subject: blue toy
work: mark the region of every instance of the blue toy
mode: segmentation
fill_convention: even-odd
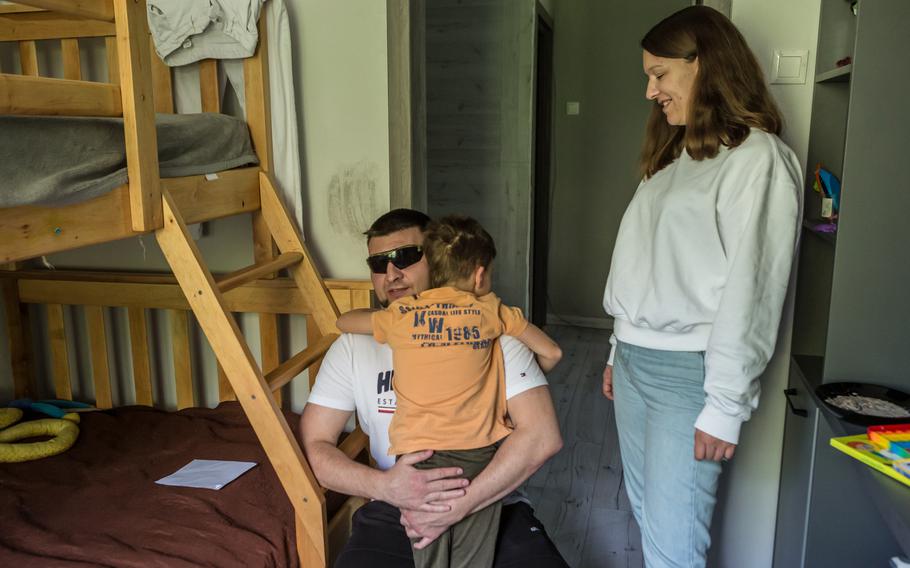
[[[47,400],[33,401],[30,399],[25,398],[12,401],[5,406],[13,408],[17,408],[24,411],[31,411],[40,413],[55,418],[63,418],[66,413],[75,409],[82,409],[93,408],[91,405],[79,402],[68,400]]]
[[[840,197],[841,189],[840,182],[836,176],[825,168],[820,167],[818,173],[824,189],[828,195],[833,201],[833,206],[835,211],[840,210]]]

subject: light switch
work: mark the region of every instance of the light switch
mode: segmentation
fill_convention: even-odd
[[[788,49],[776,49],[773,53],[773,59],[771,69],[770,83],[775,84],[804,84],[806,81],[806,76],[808,65],[808,50]]]
[[[566,115],[580,115],[580,102],[566,102]]]

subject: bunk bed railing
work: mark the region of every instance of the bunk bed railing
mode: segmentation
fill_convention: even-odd
[[[129,184],[119,190],[129,196],[125,202],[122,195],[111,196],[91,206],[104,205],[109,215],[105,219],[125,218],[116,224],[118,233],[107,227],[90,240],[45,239],[44,244],[65,243],[63,249],[30,247],[31,256],[143,233],[160,227],[161,192],[179,186],[198,184],[197,178],[159,180],[156,147],[154,113],[173,113],[175,109],[171,71],[155,53],[145,14],[145,1],[116,0],[112,1],[25,0],[20,3],[0,6],[0,42],[18,42],[21,74],[0,71],[0,114],[124,117]],[[244,62],[248,124],[254,148],[260,159],[260,170],[269,172],[271,168],[269,142],[267,72],[267,52],[262,48]],[[204,59],[199,65],[199,90],[202,112],[221,112],[217,61]],[[107,66],[107,82],[85,80],[82,70],[92,64],[80,60],[80,39],[104,38],[104,56]],[[36,41],[60,40],[63,77],[40,76]],[[116,23],[107,6],[124,14]],[[36,221],[29,219],[18,227],[38,225]],[[260,34],[263,41],[267,30],[261,21]],[[0,227],[0,233],[12,231],[12,227]],[[25,253],[16,258],[29,258]],[[243,207],[235,212],[251,210]]]
[[[55,11],[49,14],[38,12],[0,13],[0,26],[9,40],[20,41],[20,65],[25,76],[19,77],[4,74],[0,83],[0,112],[7,114],[41,114],[87,116],[123,116],[130,199],[130,223],[134,231],[150,231],[160,227],[163,221],[157,150],[157,135],[155,127],[152,76],[152,62],[145,0],[22,0],[22,4]],[[110,33],[103,21],[113,22],[119,86],[71,79],[55,79],[38,76],[35,40],[57,37],[64,41],[63,48],[65,67],[73,78],[77,75],[78,43],[73,43],[76,38]],[[81,24],[90,32],[77,32]],[[102,20],[101,28],[90,19]],[[24,36],[20,33],[23,25],[28,33]]]
[[[11,5],[0,11],[0,42],[15,42],[18,47],[21,75],[6,73],[0,74],[0,113],[9,114],[96,116],[123,116],[120,88],[116,84],[119,80],[101,83],[82,80],[82,65],[79,49],[79,38],[111,37],[110,45],[115,46],[116,28],[111,17],[110,22],[79,18],[19,5]],[[40,77],[36,41],[60,40],[63,72],[63,78]]]
[[[116,30],[113,20],[103,21],[73,16],[20,4],[0,5],[0,42],[15,42],[18,47],[21,72],[23,76],[39,77],[37,41],[60,40],[63,76],[58,78],[83,81],[83,63],[80,51],[80,40],[95,38],[105,38],[104,56],[107,67],[107,89],[120,84]],[[152,84],[155,113],[174,113],[173,89],[170,68],[154,53],[154,46],[150,37]],[[202,112],[221,112],[217,60],[206,59],[199,62],[199,86]],[[67,115],[102,116],[123,116],[119,105],[116,110],[107,105],[101,105],[101,110],[88,114],[80,108],[59,113]],[[9,112],[0,106],[0,112],[11,114],[49,114],[57,109],[53,104],[31,104],[31,108]],[[41,81],[31,92],[41,88],[58,88],[62,84]],[[87,88],[100,83],[85,81],[69,86],[70,89]],[[12,76],[10,70],[6,70],[6,76]],[[119,101],[120,94],[117,90],[116,97]]]
[[[17,3],[41,9],[54,11],[79,17],[87,18],[109,22],[114,22],[115,18],[115,6],[116,0],[18,0]]]
[[[123,116],[120,87],[113,84],[51,78],[0,74],[0,114],[17,115],[87,116],[108,117],[116,117]]]
[[[111,22],[105,22],[87,19],[77,18],[54,12],[49,12],[38,9],[14,5],[5,5],[0,7],[7,10],[0,10],[0,41],[17,42],[20,48],[20,56],[23,49],[27,50],[34,45],[29,42],[58,39],[72,39],[102,37],[112,37],[116,35],[115,25]]]
[[[64,215],[59,207],[47,206],[25,206],[7,210],[0,218],[0,242],[17,242],[16,248],[4,248],[0,255],[0,264],[32,258],[49,250],[62,251],[142,234],[133,230],[128,219],[121,214],[130,199],[129,186],[125,185],[94,199],[68,206]],[[196,223],[258,210],[260,206],[259,168],[251,167],[220,172],[216,180],[202,176],[162,179],[160,185],[172,195],[182,209],[188,222]]]
[[[48,346],[54,397],[71,400],[78,378],[71,368],[69,351],[77,336],[86,336],[94,395],[93,403],[100,408],[110,408],[114,405],[110,354],[112,346],[125,341],[113,335],[120,326],[106,326],[105,311],[114,308],[126,308],[128,344],[135,404],[157,406],[163,402],[153,400],[151,362],[154,357],[148,332],[148,310],[164,310],[166,314],[178,409],[200,405],[195,394],[200,389],[194,378],[190,306],[174,277],[169,275],[67,271],[15,271],[0,273],[4,289],[12,288],[6,296],[7,325],[13,327],[9,338],[30,337],[36,327],[47,327],[47,337],[40,343]],[[308,336],[311,330],[318,331],[307,300],[289,278],[254,281],[224,293],[225,301],[233,313],[306,315]],[[311,386],[317,369],[311,365],[325,354],[336,336],[328,333],[312,340],[308,337],[308,349],[270,372],[274,392],[298,376],[303,368],[309,368]],[[14,391],[16,398],[46,396],[29,368],[34,367],[28,341],[12,347]],[[371,306],[371,286],[368,281],[327,280],[326,284],[337,305],[344,311]],[[29,324],[29,318],[21,312],[28,305],[46,306],[45,326]],[[233,390],[219,366],[218,371],[219,401],[234,400]],[[84,319],[84,326],[76,325],[75,319]],[[67,329],[75,331],[75,337],[68,334]],[[83,318],[74,318],[79,310]]]
[[[147,232],[162,226],[161,191],[156,152],[148,150],[157,147],[154,113],[174,113],[173,89],[170,70],[155,53],[147,23],[145,0],[23,0],[17,4],[4,6],[0,13],[0,42],[18,42],[21,74],[0,73],[0,114],[76,116],[123,117],[129,182],[130,227],[135,232]],[[105,37],[105,57],[108,70],[106,83],[83,80],[79,39]],[[220,97],[217,64],[213,59],[200,62],[200,93],[203,112],[220,112]],[[36,41],[59,40],[61,46],[63,77],[44,77],[39,73]],[[264,77],[257,70],[261,62],[251,61],[244,69],[261,81]],[[254,79],[248,87],[248,93],[265,92],[263,84]],[[251,132],[257,151],[267,132]],[[254,102],[252,125],[261,114],[256,111],[263,103]]]

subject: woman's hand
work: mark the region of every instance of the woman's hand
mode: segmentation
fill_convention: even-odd
[[[732,458],[736,449],[736,445],[712,436],[698,429],[695,429],[695,440],[694,455],[696,460],[726,461]]]
[[[603,378],[602,391],[605,397],[610,400],[614,400],[613,385],[613,365],[606,365],[603,374]]]

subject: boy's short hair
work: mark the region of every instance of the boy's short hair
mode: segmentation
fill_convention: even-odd
[[[453,284],[471,277],[476,267],[481,266],[488,269],[496,255],[495,243],[488,232],[474,219],[466,216],[451,215],[429,223],[424,243],[424,248],[430,272],[431,286],[435,288]]]
[[[398,231],[414,227],[419,228],[423,233],[432,219],[424,213],[413,209],[398,208],[390,211],[377,218],[364,234],[368,240],[374,237],[379,237],[388,235]]]

